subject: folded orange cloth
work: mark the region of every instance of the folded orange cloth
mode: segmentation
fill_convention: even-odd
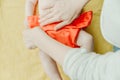
[[[85,12],[83,13],[71,23],[72,24],[67,25],[61,29],[56,31],[55,32],[54,28],[59,22],[46,25],[43,27],[41,27],[47,34],[56,40],[66,45],[74,48],[77,47],[81,47],[76,44],[77,37],[79,33],[79,32],[82,28],[86,28],[91,22],[92,18],[92,11],[87,11],[89,12]],[[40,23],[38,22],[39,18],[39,16],[29,16],[28,19],[28,21],[30,28],[39,27],[40,27]]]

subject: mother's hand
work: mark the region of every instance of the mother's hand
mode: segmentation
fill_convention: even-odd
[[[57,30],[65,26],[66,25],[70,24],[77,16],[78,18],[78,16],[80,13],[83,7],[88,1],[89,0],[57,0],[53,6],[53,7],[50,8],[45,11],[47,12],[43,17],[41,14],[41,20],[40,18],[41,26],[42,26],[52,23],[56,22],[60,22],[60,23],[56,25],[55,30]]]

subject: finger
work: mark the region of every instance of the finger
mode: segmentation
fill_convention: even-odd
[[[57,30],[69,24],[69,22],[67,21],[63,21],[65,22],[62,22],[56,25],[57,26],[53,29],[56,30]]]
[[[40,21],[41,23],[55,16],[56,12],[51,12],[53,13],[50,13],[47,15],[41,18]]]
[[[56,17],[54,18],[49,19],[42,23],[41,22],[41,26],[43,26],[49,24],[56,22],[60,22],[61,20]]]

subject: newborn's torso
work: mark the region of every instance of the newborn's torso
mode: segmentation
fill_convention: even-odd
[[[39,14],[45,14],[47,12],[44,10],[49,9],[54,5],[57,0],[38,0],[38,4]]]

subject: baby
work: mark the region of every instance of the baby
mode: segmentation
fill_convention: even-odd
[[[50,24],[43,27],[42,28],[48,35],[60,42],[66,45],[66,46],[75,47],[79,47],[81,46],[86,48],[86,47],[89,49],[87,50],[92,50],[93,43],[92,36],[86,32],[80,29],[87,27],[90,23],[92,15],[92,14],[91,10],[90,12],[87,12],[83,14],[76,19],[69,25],[68,25],[61,29],[57,31],[54,31],[54,26],[60,22],[56,23]],[[37,1],[38,1],[39,10],[39,14],[42,15],[44,15],[49,12],[49,9],[48,8],[52,7],[56,2],[58,0],[31,0],[27,0],[26,5],[26,12],[25,25],[27,29],[28,29],[36,27],[40,27],[40,23],[38,22],[39,18],[38,16],[33,16],[34,14],[35,6],[37,3]],[[44,52],[40,50],[40,58],[43,65],[47,74],[50,78],[52,80],[62,80],[61,75],[60,75],[55,61],[45,53]],[[25,41],[27,47],[31,49],[34,48],[35,48],[34,43],[31,42],[29,38],[26,42]],[[88,45],[86,44],[90,44],[90,46],[86,46]]]

